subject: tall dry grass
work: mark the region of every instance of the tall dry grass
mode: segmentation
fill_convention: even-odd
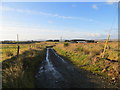
[[[19,55],[19,57],[18,58],[14,57],[10,59],[6,60],[2,62],[3,66],[2,64],[3,68],[2,66],[3,69],[2,76],[2,82],[3,88],[34,88],[36,87],[35,80],[35,74],[39,65],[42,61],[44,57],[45,53],[45,52],[44,48],[43,50],[36,50],[32,49],[32,50],[25,51],[23,54]]]

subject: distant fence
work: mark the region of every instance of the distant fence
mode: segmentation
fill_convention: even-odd
[[[20,45],[14,44],[2,44],[0,47],[0,51],[1,55],[0,60],[1,61],[13,56],[20,56],[18,55],[25,51],[31,49],[39,48],[42,46],[39,44],[18,44]]]

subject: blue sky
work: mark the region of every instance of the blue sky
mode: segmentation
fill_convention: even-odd
[[[0,12],[2,16],[2,22],[1,26],[2,28],[0,31],[1,40],[16,40],[16,35],[19,34],[20,40],[30,40],[49,39],[60,39],[61,35],[64,39],[73,39],[77,38],[92,39],[103,39],[107,38],[108,33],[111,31],[111,35],[111,39],[116,39],[118,35],[118,5],[117,3],[97,2],[8,2],[4,2],[0,7],[1,7]],[[112,28],[112,32],[111,30],[111,26]]]

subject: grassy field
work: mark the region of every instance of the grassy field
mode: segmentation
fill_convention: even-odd
[[[1,61],[3,61],[12,57],[13,55],[14,57],[17,53],[17,44],[4,44],[2,45],[1,43],[0,47],[1,45],[0,50],[1,55],[2,53],[0,60]],[[30,47],[30,45],[26,44],[22,44],[24,45],[20,45],[20,53],[24,52],[24,51],[29,49]]]
[[[6,44],[0,45],[0,53],[2,54],[1,59],[2,67],[2,83],[3,88],[34,88],[36,87],[35,80],[35,75],[38,70],[38,68],[45,56],[45,50],[46,46],[56,45],[54,48],[57,52],[59,55],[63,56],[72,63],[79,68],[95,73],[102,75],[106,77],[110,77],[113,80],[119,80],[120,76],[120,63],[118,63],[120,60],[118,59],[120,53],[118,47],[118,42],[110,42],[105,53],[105,58],[101,58],[101,53],[103,52],[104,44],[105,43],[61,43],[57,44],[54,42],[40,42],[42,43],[26,44],[20,44],[20,52],[19,57],[16,56],[17,52],[17,45],[15,44]]]
[[[120,63],[118,63],[120,60],[118,58],[120,53],[118,49],[118,42],[110,42],[108,45],[107,49],[105,53],[105,57],[103,58],[101,58],[101,53],[103,52],[104,44],[105,43],[66,43],[55,45],[57,46],[53,48],[57,51],[58,55],[59,53],[62,57],[63,56],[72,63],[79,68],[81,68],[104,76],[107,77],[109,76],[110,77],[114,80],[115,79],[119,79],[120,77]]]
[[[0,62],[10,58],[16,55],[17,55],[17,49],[18,45],[16,44],[0,44]],[[19,44],[20,48],[20,53],[19,51],[20,54],[27,50],[31,48],[33,49],[39,47],[44,48],[48,45],[52,45],[55,43],[53,42],[41,42],[41,43],[27,44]]]
[[[43,59],[44,59],[45,55],[45,47],[50,45],[54,45],[56,43],[44,42],[40,42],[42,43],[28,44],[20,44],[20,53],[18,57],[16,56],[17,50],[17,45],[13,44],[10,44],[2,45],[1,49],[2,57],[1,62],[2,60],[2,87],[5,88],[35,88],[36,86],[35,75],[38,70],[38,68]]]

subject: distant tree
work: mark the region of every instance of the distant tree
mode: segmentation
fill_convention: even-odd
[[[53,40],[45,40],[48,42],[53,42]]]
[[[59,42],[59,40],[54,40],[54,42]]]
[[[70,40],[65,40],[65,42],[70,42]]]

